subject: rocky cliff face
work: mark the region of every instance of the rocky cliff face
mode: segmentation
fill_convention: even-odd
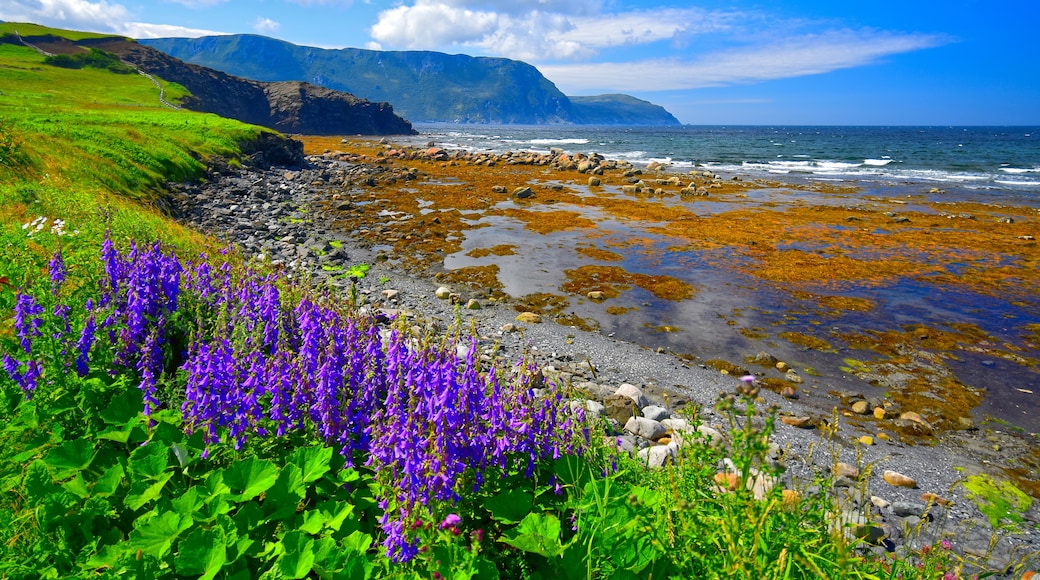
[[[269,83],[247,80],[205,67],[185,63],[154,49],[120,38],[83,40],[79,44],[111,52],[145,72],[186,87],[193,95],[180,103],[186,109],[211,113],[288,133],[319,135],[387,135],[416,133],[410,123],[395,114],[388,103],[374,103],[349,94],[299,82]]]
[[[678,121],[660,106],[623,95],[584,97],[581,106],[565,95],[533,66],[517,60],[422,51],[380,51],[350,48],[332,50],[296,45],[279,40],[255,35],[222,35],[190,39],[180,38],[140,39],[140,43],[186,61],[258,81],[305,81],[372,100],[392,102],[397,111],[416,122],[490,123],[499,124],[551,124],[558,123],[679,125]]]

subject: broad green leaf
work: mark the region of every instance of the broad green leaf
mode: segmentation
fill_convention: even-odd
[[[332,448],[319,445],[298,449],[288,457],[288,461],[296,465],[301,469],[304,483],[311,483],[323,477],[330,470],[330,463],[333,452]]]
[[[239,495],[229,498],[235,501],[247,501],[257,496],[273,486],[279,474],[279,469],[272,461],[252,457],[247,459],[236,462],[229,467],[223,470],[223,482]]]
[[[135,418],[120,426],[111,426],[96,435],[97,438],[109,440],[124,444],[131,444],[137,441],[145,440],[147,436],[142,425],[143,421],[139,418]]]
[[[96,454],[93,442],[83,439],[75,439],[70,441],[66,441],[59,446],[50,450],[44,458],[45,463],[54,470],[54,478],[63,479],[88,467]]]
[[[314,540],[303,533],[298,531],[290,531],[283,536],[282,543],[285,551],[278,559],[279,570],[288,577],[295,579],[304,578],[311,570],[315,561]]]
[[[124,504],[130,509],[134,511],[139,509],[149,502],[159,497],[164,487],[174,474],[173,472],[166,472],[156,481],[138,481],[133,483],[129,492],[124,500]]]
[[[191,527],[193,519],[173,512],[165,512],[148,518],[139,518],[129,536],[129,543],[132,549],[139,550],[144,554],[161,559],[168,553],[172,545],[184,531]],[[138,525],[141,520],[145,521]]]
[[[345,520],[354,513],[354,506],[348,502],[329,500],[318,504],[316,508],[325,514],[325,526],[334,531],[339,531]]]
[[[215,577],[227,561],[226,544],[226,539],[223,529],[218,526],[207,530],[199,528],[194,530],[178,544],[178,552],[174,560],[174,565],[179,575],[198,575],[207,580]]]
[[[193,486],[185,492],[174,498],[170,502],[172,509],[177,513],[182,515],[193,516],[203,504],[203,500],[199,496],[199,491],[198,487]]]
[[[28,500],[34,503],[46,497],[60,488],[54,484],[50,471],[43,460],[39,459],[30,464],[26,471],[23,487]]]
[[[86,482],[82,477],[82,473],[77,473],[73,478],[62,485],[63,488],[73,494],[82,499],[87,497],[91,494]]]
[[[564,550],[564,546],[560,542],[561,523],[555,515],[539,513],[529,513],[508,536],[502,538],[502,542],[522,550],[538,554],[550,559],[560,555]]]
[[[107,423],[114,426],[127,426],[131,419],[136,419],[140,417],[143,410],[143,393],[138,389],[124,389],[124,390],[112,398],[106,406],[100,410],[99,414],[102,419]]]
[[[306,490],[300,468],[292,464],[287,464],[282,468],[274,485],[267,491],[263,505],[265,511],[270,519],[277,520],[287,519],[295,513],[298,505],[305,496]]]
[[[301,522],[297,527],[298,530],[308,534],[315,535],[319,533],[327,520],[327,515],[316,509],[311,509],[301,514]]]
[[[367,553],[373,542],[373,538],[368,534],[359,531],[355,531],[342,540],[341,543],[345,550],[352,551],[362,554]]]
[[[186,437],[180,426],[180,418],[179,411],[166,409],[155,413],[151,416],[151,420],[156,422],[151,431],[151,442],[156,443],[163,443],[167,449],[174,444],[185,442]]]
[[[93,485],[93,494],[97,497],[108,497],[115,493],[119,487],[124,475],[123,467],[119,464],[115,464],[104,472]]]
[[[508,524],[517,523],[530,513],[533,505],[533,496],[529,493],[519,489],[509,489],[484,500],[484,505],[491,513],[493,519]]]
[[[258,528],[269,521],[265,516],[262,509],[256,501],[251,501],[239,505],[237,512],[232,516],[236,529],[241,530],[247,533],[252,533]]]
[[[132,481],[136,483],[140,479],[156,480],[160,478],[168,466],[169,447],[159,442],[152,441],[144,445],[138,447],[131,453],[128,463],[128,470]]]

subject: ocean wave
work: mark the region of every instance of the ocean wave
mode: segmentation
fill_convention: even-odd
[[[887,165],[894,160],[890,158],[882,158],[880,159],[866,159],[863,161],[863,165],[875,167],[882,167]]]
[[[516,142],[526,142],[535,145],[555,145],[578,144],[585,144],[589,143],[589,140],[584,138],[562,138],[558,139],[548,138],[536,138],[523,141],[519,140]]]
[[[1001,167],[999,171],[1014,174],[1040,173],[1040,167],[1026,168],[1005,167]]]

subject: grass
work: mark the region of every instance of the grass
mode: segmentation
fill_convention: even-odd
[[[835,522],[836,505],[827,475],[787,493],[777,485],[757,496],[743,484],[777,476],[767,444],[774,416],[744,390],[722,400],[720,411],[731,420],[724,446],[692,435],[668,467],[651,471],[604,443],[601,423],[565,414],[565,401],[529,399],[531,374],[456,359],[455,342],[468,340],[459,328],[448,337],[413,340],[399,327],[386,340],[356,306],[265,273],[248,271],[233,255],[217,258],[217,242],[177,225],[161,212],[163,182],[199,177],[209,156],[234,157],[261,129],[207,115],[162,108],[150,80],[101,70],[51,68],[30,48],[0,44],[0,308],[5,314],[0,337],[6,368],[0,382],[0,578],[74,577],[335,578],[540,578],[915,578],[967,573],[964,560],[950,547],[912,550],[899,559],[875,557],[853,528]],[[349,376],[355,381],[333,393],[341,406],[302,402],[299,419],[285,430],[276,392],[257,389],[259,373],[278,364],[309,370],[283,376],[300,399],[317,396],[321,386]],[[571,427],[545,434],[545,420],[494,427],[474,410],[493,395],[548,408]],[[240,366],[231,374],[207,374],[187,362],[223,347]],[[228,274],[225,303],[204,293],[197,281],[208,271]],[[240,402],[207,414],[206,390],[192,385],[222,380],[223,397]],[[482,465],[454,454],[480,440],[494,444],[479,457],[500,457],[501,463]],[[417,550],[406,560],[384,548],[395,532]],[[447,405],[444,398],[462,386],[475,389],[463,405]],[[413,491],[427,499],[417,503],[402,494],[412,479],[431,484]],[[527,433],[543,443],[523,452],[511,438]],[[734,486],[720,486],[717,466],[727,458]],[[338,424],[332,417],[359,407],[370,410]],[[329,433],[363,422],[373,427],[369,432]],[[22,390],[36,363],[41,374],[30,391]],[[82,343],[92,323],[101,327],[96,342]],[[21,34],[67,33],[17,25]],[[108,240],[120,255],[97,258]],[[468,426],[462,437],[449,438],[444,429]],[[367,267],[356,264],[346,274],[363,278]],[[464,467],[449,486],[446,474],[461,463]],[[978,492],[992,503],[996,483]],[[275,297],[268,310],[259,309],[260,296]],[[421,450],[422,461],[394,459]],[[409,385],[393,400],[389,388]],[[185,269],[174,285],[175,262]]]

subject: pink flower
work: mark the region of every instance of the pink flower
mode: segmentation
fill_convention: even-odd
[[[453,528],[461,522],[461,518],[456,514],[452,513],[447,515],[444,519],[439,525],[440,529],[444,529]]]

